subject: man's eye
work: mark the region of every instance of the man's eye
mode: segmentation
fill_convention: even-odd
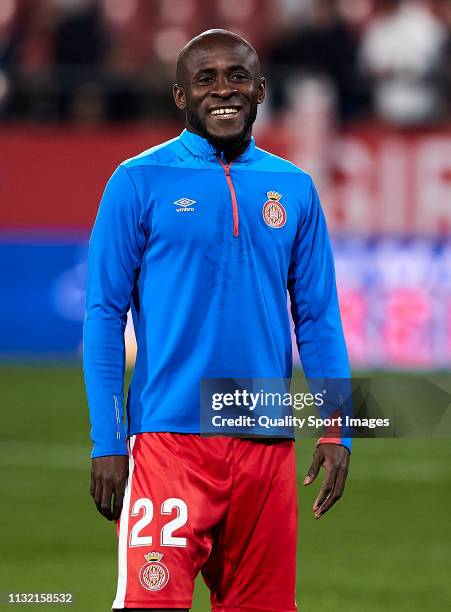
[[[209,84],[213,82],[213,78],[210,76],[204,75],[206,76],[202,76],[197,79],[197,82],[201,84]]]
[[[248,80],[248,76],[243,73],[234,73],[231,75],[231,79],[237,81],[239,81]]]

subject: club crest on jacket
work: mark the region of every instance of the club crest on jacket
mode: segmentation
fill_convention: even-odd
[[[267,225],[273,228],[280,228],[284,226],[286,222],[286,217],[287,217],[285,209],[280,202],[283,195],[275,191],[268,191],[267,194],[268,199],[264,204],[262,212],[263,218]]]

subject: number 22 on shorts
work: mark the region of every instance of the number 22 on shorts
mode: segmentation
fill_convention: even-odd
[[[187,505],[181,498],[168,498],[161,503],[161,515],[171,515],[175,508],[177,511],[177,516],[162,527],[160,534],[160,546],[187,547],[187,541],[185,537],[172,536],[173,532],[185,525],[188,519],[188,510]],[[144,536],[139,534],[145,527],[151,523],[154,515],[154,504],[149,498],[139,498],[134,502],[131,512],[131,516],[139,516],[142,510],[142,515],[130,531],[129,547],[148,546],[153,545],[153,536],[149,535]]]

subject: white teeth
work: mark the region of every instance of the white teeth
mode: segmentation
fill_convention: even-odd
[[[222,108],[218,109],[215,109],[211,111],[211,114],[216,115],[229,115],[236,114],[238,111],[238,109],[230,108]]]

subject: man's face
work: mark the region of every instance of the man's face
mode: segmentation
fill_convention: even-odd
[[[258,60],[252,50],[237,40],[211,39],[200,42],[188,52],[184,65],[184,82],[174,86],[174,98],[179,109],[186,110],[188,128],[208,139],[211,143],[220,148],[239,144],[249,139],[257,112],[257,105],[263,101],[265,96],[265,82],[259,73]]]

